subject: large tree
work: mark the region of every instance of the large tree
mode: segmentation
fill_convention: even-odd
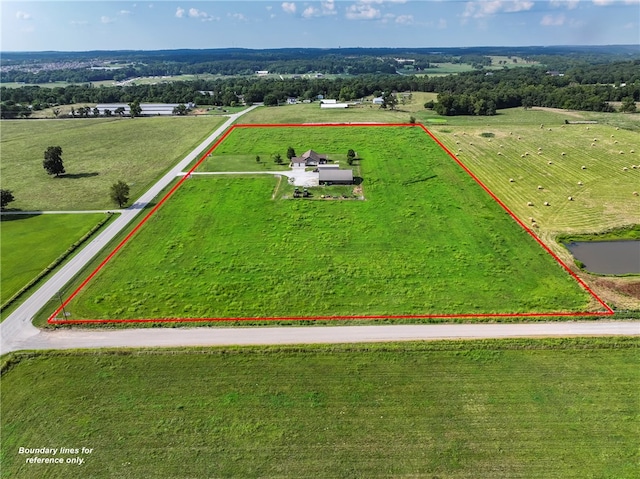
[[[111,199],[121,207],[128,202],[130,190],[127,184],[121,180],[120,180],[111,186]]]
[[[0,209],[5,209],[6,205],[15,200],[11,190],[1,189],[0,190]]]
[[[398,100],[396,96],[391,92],[385,92],[383,95],[382,100],[383,98],[383,102],[380,107],[384,109],[389,108],[390,110],[394,110],[398,102]]]
[[[131,103],[129,103],[130,113],[131,118],[133,118],[141,115],[142,111],[140,104],[137,100],[136,100]]]
[[[286,157],[290,160],[296,156],[295,150],[293,147],[289,146],[287,150]]]
[[[62,148],[59,146],[50,146],[45,150],[44,155],[43,166],[49,175],[54,175],[58,177],[66,172],[63,164],[62,155]]]

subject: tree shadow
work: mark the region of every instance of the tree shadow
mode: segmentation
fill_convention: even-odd
[[[66,179],[78,179],[92,177],[99,176],[99,172],[93,172],[89,173],[76,173],[66,174],[59,176],[59,178]]]
[[[23,214],[19,214],[22,211],[18,209],[4,209],[0,215],[0,222],[6,222],[11,221],[28,219],[42,215],[38,212],[32,212]],[[3,214],[6,213],[13,213],[11,212],[19,213],[17,214]]]
[[[357,186],[358,185],[362,184],[364,180],[363,179],[363,178],[358,176],[354,176],[353,179],[353,184]]]

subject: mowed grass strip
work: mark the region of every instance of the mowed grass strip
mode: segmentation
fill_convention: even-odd
[[[73,244],[87,233],[105,217],[101,214],[58,214],[54,215],[46,215],[24,216],[20,215],[2,216],[0,228],[0,261],[2,265],[0,269],[0,274],[2,293],[2,302],[6,301],[63,253]]]
[[[130,185],[130,198],[135,199],[150,187],[160,175],[183,158],[222,123],[222,119],[211,116],[159,118],[58,120],[19,120],[3,121],[0,133],[2,156],[0,168],[3,188],[12,190],[16,199],[9,207],[25,210],[62,210],[107,209],[116,207],[110,198],[110,186],[119,180],[123,180]],[[42,165],[44,151],[50,146],[62,146],[66,174],[58,179],[48,176]]]
[[[499,341],[337,346],[146,351],[31,353],[3,374],[2,477],[15,479],[36,477],[63,478],[152,477],[156,478],[235,477],[345,478],[350,477],[562,478],[611,477],[632,479],[640,475],[637,447],[639,405],[636,394],[640,368],[637,339],[566,339],[558,341]],[[19,448],[54,447],[93,448],[82,465],[28,465]]]
[[[522,110],[504,112],[505,117],[514,120],[510,125],[502,120],[487,120],[483,126],[470,121],[434,128],[433,133],[500,198],[522,219],[528,222],[532,216],[541,230],[557,233],[593,233],[612,228],[640,223],[640,197],[636,196],[640,188],[640,144],[637,131],[621,129],[605,124],[564,124],[564,118],[580,119],[561,113]]]
[[[276,178],[192,176],[68,306],[73,319],[189,318],[370,315],[473,314],[584,311],[591,297],[503,210],[419,128],[402,127],[317,128],[237,128],[221,146],[221,153],[236,148],[249,156],[282,144],[321,152],[358,151],[366,201],[271,200]]]

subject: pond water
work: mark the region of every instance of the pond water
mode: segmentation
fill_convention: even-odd
[[[629,241],[602,241],[580,242],[567,243],[566,246],[576,259],[584,263],[586,271],[602,274],[640,274],[640,240],[631,240]]]

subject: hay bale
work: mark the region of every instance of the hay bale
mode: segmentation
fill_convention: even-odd
[[[548,161],[548,164],[551,165],[554,163],[552,161]]]
[[[619,154],[624,154],[624,152],[623,151],[619,151]]]
[[[638,196],[640,194],[636,191],[634,191],[633,194],[634,196]]]
[[[544,204],[544,206],[550,206],[550,203],[545,201]]]
[[[561,156],[566,156],[566,154],[567,153],[563,152],[562,151]]]
[[[512,183],[516,181],[512,178],[510,178],[509,181],[510,182]]]
[[[471,142],[468,144],[471,146],[473,146],[473,143]]]
[[[582,170],[586,170],[588,168],[584,165],[582,166],[581,167]]]
[[[527,206],[533,206],[535,205],[531,202],[529,202],[528,201]]]
[[[530,217],[529,220],[533,223],[535,223],[535,219],[532,217]]]
[[[635,153],[635,151],[636,150],[632,149],[631,148],[630,153]]]
[[[540,155],[542,154],[542,151],[538,151],[537,154]]]
[[[548,128],[548,131],[552,131],[552,129],[550,128]]]
[[[538,147],[538,151],[541,151],[542,149],[542,147]]]
[[[455,143],[459,145],[460,143],[460,141],[455,141],[457,142]]]
[[[539,185],[537,187],[538,190],[542,190],[543,188],[543,186]]]
[[[577,184],[580,186],[584,185],[583,184],[580,180]]]
[[[592,142],[591,147],[595,147],[596,145],[597,144],[593,143]]]
[[[623,171],[628,171],[628,167],[623,167],[623,169],[622,167]]]
[[[500,156],[503,154],[500,152],[496,153]]]
[[[619,130],[619,127],[616,127],[616,130]]]
[[[618,141],[616,140],[615,139],[614,144],[618,144]]]
[[[526,156],[523,154],[521,154],[521,158],[524,158]]]
[[[573,200],[572,196],[569,196],[568,199],[568,201],[573,201]]]

